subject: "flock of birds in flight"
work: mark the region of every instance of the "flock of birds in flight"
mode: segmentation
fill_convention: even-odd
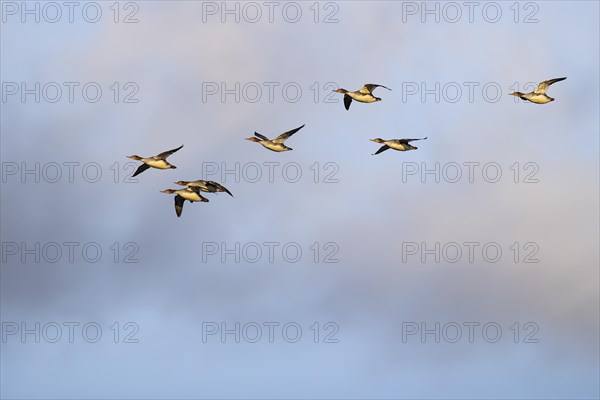
[[[186,187],[181,189],[165,189],[160,193],[175,194],[175,208],[177,216],[181,216],[185,200],[192,202],[208,202],[209,200],[201,195],[200,192],[214,193],[223,192],[233,196],[229,190],[217,182],[202,180],[194,181],[179,181],[174,184]],[[127,156],[128,158],[143,162],[131,176],[135,177],[150,168],[163,169],[173,169],[177,168],[166,160],[169,156],[181,149],[183,145],[177,148],[163,152],[155,156],[143,158],[137,155]],[[344,106],[348,111],[353,100],[363,103],[371,103],[383,100],[373,95],[373,90],[379,87],[392,90],[382,85],[374,84],[365,84],[361,89],[351,92],[341,88],[333,91],[344,94]],[[305,126],[305,124],[299,127],[281,134],[272,140],[256,132],[255,136],[245,139],[260,144],[271,151],[280,152],[294,150],[285,145],[285,141]],[[545,104],[556,100],[545,93],[551,84],[567,79],[565,77],[542,81],[533,92],[527,93],[515,92],[510,94],[523,100],[538,104]],[[386,150],[391,149],[402,151],[416,150],[417,148],[409,143],[414,141],[428,139],[425,137],[417,139],[392,139],[386,140],[379,138],[369,139],[374,142],[384,144],[372,155],[376,155]]]

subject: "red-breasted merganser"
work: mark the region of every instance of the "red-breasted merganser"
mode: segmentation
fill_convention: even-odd
[[[182,145],[175,149],[169,150],[152,157],[144,158],[137,155],[127,156],[128,158],[144,162],[138,168],[132,176],[134,177],[140,174],[151,167],[159,169],[174,169],[177,167],[165,161],[169,156],[174,153],[181,149],[184,146]]]
[[[176,194],[175,199],[175,208],[177,216],[179,217],[181,216],[184,203],[185,199],[191,202],[206,202],[210,201],[199,194],[200,189],[196,187],[192,188],[188,187],[188,188],[176,190],[174,189],[166,189],[161,191],[161,193],[170,194]]]
[[[346,90],[341,88],[334,90],[334,92],[343,93],[344,95],[344,103],[346,110],[349,110],[350,105],[353,99],[359,102],[368,103],[377,102],[382,100],[381,98],[375,97],[372,93],[374,89],[378,87],[382,87],[388,90],[392,90],[382,85],[374,84],[365,84],[360,90],[352,92]]]
[[[273,151],[278,152],[289,151],[293,149],[284,145],[284,141],[304,127],[305,125],[300,126],[300,127],[284,133],[272,140],[270,140],[266,137],[256,132],[254,133],[255,137],[246,138],[246,140],[259,143],[266,148]]]
[[[425,138],[413,139],[400,139],[384,140],[380,138],[371,139],[371,141],[378,143],[383,143],[384,145],[375,153],[372,155],[376,155],[382,152],[391,148],[395,150],[402,151],[416,150],[418,148],[411,145],[410,142],[418,140],[424,140],[428,138],[426,136]]]
[[[174,183],[183,186],[187,186],[191,188],[197,187],[203,192],[208,192],[212,193],[219,192],[225,192],[229,194],[229,195],[233,197],[232,193],[226,188],[220,184],[216,182],[212,181],[200,180],[194,181],[178,181]]]
[[[524,100],[532,102],[538,104],[545,104],[554,101],[555,99],[546,95],[549,86],[555,83],[566,79],[566,77],[562,77],[548,80],[541,82],[538,86],[533,92],[527,93],[516,92],[508,94],[510,95],[519,97]]]

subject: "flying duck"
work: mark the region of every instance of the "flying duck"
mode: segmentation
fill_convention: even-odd
[[[548,90],[549,86],[555,83],[566,79],[566,77],[562,77],[548,80],[541,82],[538,86],[533,92],[527,93],[516,92],[508,94],[510,95],[519,97],[523,100],[529,101],[538,104],[545,104],[555,100],[555,99],[546,95],[546,91]]]
[[[198,187],[190,187],[186,188],[177,190],[173,189],[166,189],[161,191],[161,193],[170,194],[176,194],[175,199],[175,208],[177,216],[179,217],[181,216],[183,207],[185,200],[192,202],[208,202],[209,200],[200,195]]]
[[[165,161],[169,156],[174,153],[181,149],[184,146],[182,145],[175,149],[169,150],[152,157],[144,158],[137,155],[127,156],[128,158],[144,162],[138,168],[132,176],[134,177],[140,174],[151,167],[159,169],[174,169],[177,167]]]
[[[418,140],[424,140],[428,138],[426,136],[425,138],[413,139],[398,139],[384,140],[380,138],[371,139],[371,141],[378,143],[383,143],[384,145],[378,149],[378,151],[372,155],[376,155],[382,152],[391,148],[395,150],[402,151],[416,150],[418,148],[411,145],[410,142]]]
[[[232,193],[226,188],[220,184],[213,181],[198,180],[194,181],[178,181],[174,183],[182,186],[187,186],[190,188],[196,187],[203,192],[208,192],[212,193],[219,192],[225,192],[229,194],[229,195],[233,197]]]
[[[377,102],[382,100],[381,98],[375,97],[372,93],[374,89],[378,87],[382,87],[388,90],[392,90],[382,85],[374,84],[365,84],[360,90],[352,92],[340,88],[333,91],[339,93],[344,93],[344,103],[346,110],[349,110],[350,105],[353,99],[359,102],[368,103]]]
[[[254,133],[255,137],[246,138],[246,140],[259,143],[266,148],[273,151],[278,152],[289,151],[293,149],[284,145],[284,141],[304,127],[305,125],[300,126],[300,127],[284,133],[272,140],[270,140],[266,137],[256,132]]]

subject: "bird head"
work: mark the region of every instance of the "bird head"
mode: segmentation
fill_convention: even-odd
[[[248,137],[250,138],[245,138],[245,140],[248,140],[254,142],[261,142],[259,141],[261,140],[256,137]]]
[[[126,156],[126,157],[134,160],[138,160],[138,161],[142,160],[142,157],[141,157],[137,155],[133,155],[129,156]]]
[[[371,139],[369,140],[377,143],[383,143],[384,141],[383,139],[379,138],[374,138],[376,139]]]

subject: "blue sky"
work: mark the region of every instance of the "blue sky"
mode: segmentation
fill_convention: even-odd
[[[97,23],[88,22],[81,13],[86,3],[78,3],[70,23],[65,5],[59,21],[39,2],[40,23],[22,11],[20,2],[2,2],[1,51],[2,266],[1,272],[1,396],[12,398],[599,398],[599,371],[599,27],[597,2],[479,2],[470,23],[465,5],[457,22],[448,3],[426,3],[441,14],[423,14],[422,2],[371,2],[361,1],[277,3],[271,23],[264,3],[239,3],[239,23],[231,13],[221,22],[222,2],[120,2],[117,22],[113,2],[96,2],[102,13]],[[207,194],[208,203],[185,205],[181,219],[175,216],[172,197],[159,193],[177,181],[207,178],[221,182],[235,194]],[[126,155],[150,156],[183,144],[184,148],[169,158],[177,170],[149,170],[126,184],[133,167]],[[507,95],[518,85],[566,76],[547,91],[556,101],[542,106],[518,101]],[[381,102],[343,107],[342,95],[328,95],[335,86],[356,90],[366,83],[382,83],[393,90],[376,89]],[[276,154],[243,139],[257,131],[271,137],[306,123],[287,143],[294,151]],[[373,154],[379,147],[369,138],[424,138],[417,151]],[[238,344],[233,335],[203,337],[210,322],[231,329],[247,326]],[[412,323],[433,330],[439,322],[439,344],[433,336],[403,335]],[[86,323],[103,330],[97,342],[89,343],[80,330]],[[280,329],[286,324],[303,329],[300,339],[290,344]],[[206,88],[235,88],[237,83],[248,92],[212,96]],[[496,343],[481,332],[486,323],[503,331]],[[497,263],[481,253],[482,247],[503,251]],[[39,103],[33,93],[21,98],[21,85],[32,90],[40,82]],[[248,340],[256,323],[263,328],[259,341]],[[35,330],[39,322],[39,344],[32,333],[21,337],[22,327]],[[461,326],[462,337],[452,344],[452,326]],[[61,326],[62,336],[52,344],[53,324]],[[440,261],[425,253],[439,244]],[[68,323],[76,323],[73,342],[68,341]],[[472,263],[465,243],[477,243]],[[457,246],[463,251],[457,262],[448,262]],[[289,22],[296,7],[303,13],[297,23]],[[90,101],[95,86],[103,91],[97,102]],[[262,17],[255,23],[251,7],[257,5]],[[276,327],[273,342],[269,341],[267,323]],[[469,323],[476,327],[473,341],[467,340]],[[65,243],[75,243],[72,263]],[[39,177],[21,173],[39,166]],[[60,98],[52,103],[56,84],[62,89]],[[468,164],[475,168],[472,183],[468,178]],[[451,180],[458,165],[462,179]],[[74,87],[72,103],[68,97],[68,84]],[[138,22],[122,23],[128,14]],[[422,99],[422,88],[434,91]],[[271,263],[268,242],[275,248]],[[432,172],[438,165],[439,183]]]

